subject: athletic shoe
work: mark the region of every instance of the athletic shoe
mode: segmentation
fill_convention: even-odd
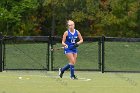
[[[78,79],[77,76],[73,75],[75,76],[71,77],[71,79],[76,80]]]
[[[63,73],[61,72],[61,68],[59,68],[59,75],[61,79],[63,77]]]

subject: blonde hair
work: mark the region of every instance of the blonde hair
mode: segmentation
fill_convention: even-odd
[[[71,24],[75,25],[74,21],[70,20],[68,20],[67,23],[67,25]]]

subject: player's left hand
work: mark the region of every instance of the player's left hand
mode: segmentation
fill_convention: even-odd
[[[76,43],[75,42],[74,47],[78,47],[80,45]]]

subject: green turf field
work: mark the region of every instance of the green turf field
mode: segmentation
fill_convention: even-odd
[[[61,79],[57,76],[58,72],[54,72],[36,71],[8,71],[0,73],[0,93],[139,93],[140,89],[140,74],[138,73],[104,73],[104,74],[97,72],[86,72],[88,71],[82,72],[76,71],[76,75],[77,75],[79,79],[77,80],[71,80],[69,77],[69,72],[66,72],[63,79]]]

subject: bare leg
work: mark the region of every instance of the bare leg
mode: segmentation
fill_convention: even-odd
[[[67,53],[66,55],[71,65],[74,65],[76,62],[76,55],[72,53]]]

